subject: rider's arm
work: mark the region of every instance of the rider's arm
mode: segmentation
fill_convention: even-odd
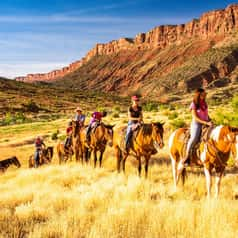
[[[202,123],[201,124],[210,126],[211,124],[211,122],[201,120],[198,116],[197,117],[196,110],[194,109],[192,109],[192,116],[198,123]]]

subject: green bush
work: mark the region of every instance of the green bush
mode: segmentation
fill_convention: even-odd
[[[113,109],[114,112],[120,113],[121,111],[121,110],[120,106],[114,106]]]
[[[158,104],[157,103],[149,102],[144,105],[143,106],[143,110],[149,112],[155,111],[154,112],[158,111]]]
[[[178,113],[177,112],[173,112],[168,115],[168,119],[171,120],[176,119],[178,117]]]
[[[5,116],[1,122],[0,125],[8,125],[19,124],[27,122],[31,121],[27,118],[25,116],[22,112],[18,112],[14,114],[13,114],[9,112],[7,112]]]
[[[231,112],[220,111],[216,112],[216,113],[212,119],[213,120],[215,124],[220,125],[228,125],[236,127],[238,127],[238,112]]]
[[[40,108],[33,100],[31,100],[25,104],[23,104],[24,109],[29,112],[39,112]]]
[[[231,103],[232,107],[234,111],[238,111],[238,96],[234,96]]]
[[[116,112],[112,114],[112,117],[115,118],[119,118],[120,117],[119,113]]]
[[[183,127],[187,126],[186,125],[185,121],[179,118],[178,119],[171,121],[170,124],[171,125],[173,129],[177,129]]]
[[[59,130],[58,130],[54,132],[53,132],[51,136],[52,141],[53,140],[57,140],[58,138]]]

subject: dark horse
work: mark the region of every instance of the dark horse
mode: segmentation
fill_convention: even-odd
[[[85,137],[85,131],[81,130],[81,143],[83,146],[83,153],[86,153],[86,161],[88,161],[91,154],[91,153],[88,153],[87,148],[88,147],[91,152],[93,152],[94,158],[94,167],[96,167],[97,159],[97,154],[98,150],[100,152],[99,159],[99,164],[100,168],[102,166],[102,162],[103,156],[107,143],[111,146],[112,146],[113,136],[113,127],[115,126],[107,125],[103,124],[105,123],[101,123],[92,128],[90,136],[90,141],[89,146],[86,142]]]
[[[0,161],[0,171],[5,172],[8,167],[13,164],[14,165],[19,168],[20,166],[21,168],[21,165],[19,161],[16,156],[13,156],[13,157]]]
[[[51,146],[47,147],[46,149],[42,149],[40,152],[39,160],[39,164],[38,165],[40,166],[44,164],[48,164],[52,162],[51,161],[53,157],[53,147]],[[34,155],[31,155],[28,162],[29,162],[29,168],[35,167],[35,164]]]
[[[122,126],[115,128],[113,144],[116,151],[117,163],[117,169],[119,173],[120,171],[121,161],[124,173],[125,171],[125,163],[128,156],[131,152],[135,156],[138,161],[138,167],[139,177],[141,174],[141,158],[144,157],[145,159],[145,176],[147,178],[149,161],[151,156],[152,155],[157,153],[157,148],[161,148],[164,146],[163,139],[163,134],[164,130],[163,127],[163,123],[157,122],[159,123],[143,124],[139,128],[136,134],[132,137],[130,151],[128,152],[125,151],[125,140],[126,126]]]

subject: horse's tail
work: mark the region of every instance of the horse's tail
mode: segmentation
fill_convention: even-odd
[[[183,168],[182,173],[181,171],[182,181],[183,186],[185,183],[185,182],[187,175],[186,168]]]

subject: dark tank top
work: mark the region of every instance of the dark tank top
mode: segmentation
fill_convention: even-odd
[[[134,110],[132,106],[129,108],[130,115],[131,117],[138,118],[141,116],[142,109],[143,108],[139,106],[138,105],[137,110]],[[133,123],[138,122],[138,120],[132,120]]]

